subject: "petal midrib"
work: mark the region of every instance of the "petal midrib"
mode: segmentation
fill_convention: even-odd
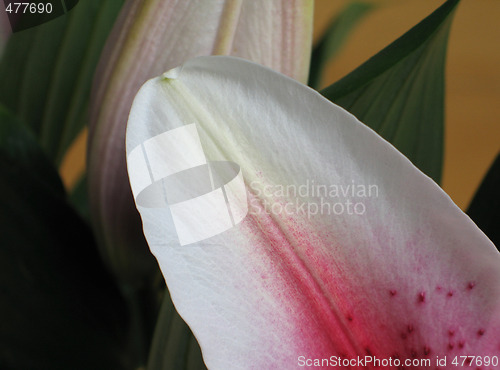
[[[322,284],[312,272],[316,269],[311,267],[307,260],[303,258],[297,253],[301,248],[295,239],[290,237],[273,215],[264,212],[259,214],[259,217],[250,214],[248,215],[258,227],[259,231],[262,233],[263,239],[269,242],[268,247],[263,249],[272,259],[277,257],[289,268],[288,272],[294,283],[304,295],[308,297],[308,301],[312,303],[315,308],[315,315],[318,321],[325,323],[324,328],[330,328],[332,322],[337,324],[344,336],[346,342],[350,344],[353,353],[361,357],[365,355],[363,348],[353,335],[352,331],[348,327],[347,321],[343,314],[336,305],[335,301],[329,292],[322,288]],[[247,194],[249,198],[249,203],[255,204],[254,200],[259,198],[252,192],[250,187],[247,187]],[[338,338],[339,333],[327,329],[332,346],[334,346],[334,338]],[[262,217],[265,219],[258,219]]]

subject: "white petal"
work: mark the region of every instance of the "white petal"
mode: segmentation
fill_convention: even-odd
[[[416,169],[405,157],[349,113],[327,101],[316,92],[284,76],[256,64],[229,57],[203,57],[189,61],[181,67],[144,84],[134,101],[127,129],[127,152],[128,156],[147,141],[172,130],[185,130],[194,124],[207,162],[220,161],[242,170],[248,209],[243,206],[241,193],[231,201],[224,185],[237,175],[198,166],[160,179],[149,178],[150,185],[135,195],[148,243],[160,264],[176,308],[194,332],[201,345],[207,367],[216,369],[239,368],[295,368],[305,359],[372,355],[382,358],[428,358],[456,354],[493,355],[499,351],[500,256],[490,241],[433,181]],[[132,184],[145,170],[129,160],[128,169]],[[181,222],[181,235],[202,231],[208,238],[191,242],[178,235]],[[231,228],[227,228],[227,213],[240,214],[249,212],[239,223],[229,217]],[[159,157],[143,156],[147,166],[155,165]],[[225,180],[218,183],[210,182],[210,171]],[[171,191],[181,198],[169,202]],[[182,212],[172,211],[179,203]],[[203,201],[207,195],[212,203]]]

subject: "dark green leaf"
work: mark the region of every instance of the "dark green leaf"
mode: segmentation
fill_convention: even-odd
[[[122,285],[122,291],[127,302],[130,315],[130,328],[128,334],[128,353],[135,368],[139,368],[144,369],[148,359],[148,355],[153,337],[165,287],[164,280],[159,271],[156,279],[148,284]]]
[[[51,189],[58,194],[64,194],[64,188],[60,178],[54,167],[47,160],[36,139],[29,129],[24,124],[18,120],[4,107],[0,104],[0,150],[5,153],[9,154],[11,158],[15,159],[18,164],[32,173],[40,183],[43,183],[46,188]]]
[[[424,172],[436,181],[440,183],[442,173],[444,124],[444,73],[447,42],[453,14],[459,0],[449,0],[429,16],[401,37],[348,75],[321,92],[324,96],[348,110],[390,142]]]
[[[85,173],[78,181],[69,194],[69,198],[70,202],[78,213],[84,220],[89,221],[90,219],[90,214],[88,196],[87,181],[87,177]]]
[[[467,212],[470,217],[477,225],[490,239],[496,246],[500,252],[500,153],[487,173],[487,174],[475,195]]]
[[[45,151],[58,166],[66,150],[86,123],[89,98],[92,78],[104,43],[124,0],[86,0],[80,2],[67,14],[44,24],[12,35],[6,47],[0,67],[0,102],[4,104],[24,121],[35,132]]]
[[[354,2],[347,5],[335,19],[331,23],[313,50],[311,60],[309,79],[309,87],[318,88],[321,82],[323,71],[327,64],[338,52],[343,45],[354,28],[373,8],[373,4],[358,2]]]
[[[66,203],[65,196],[59,180],[34,139],[20,123],[2,109],[0,113],[0,165],[2,172],[0,179],[0,293],[0,369],[123,369],[127,360],[122,343],[126,328],[127,316],[124,310],[125,304],[114,283],[101,262],[90,230]]]
[[[164,297],[155,331],[148,362],[148,370],[196,370],[207,369],[203,361],[200,348],[189,328],[175,310],[169,294],[166,292]]]

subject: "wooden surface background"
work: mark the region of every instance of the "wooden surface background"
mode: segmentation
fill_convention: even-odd
[[[485,174],[500,149],[500,0],[462,0],[457,10],[451,32],[448,53],[446,79],[446,115],[445,158],[443,188],[462,209],[466,208]],[[329,67],[322,84],[328,85],[345,75],[405,32],[442,4],[444,0],[363,0],[375,4],[376,8],[362,22],[349,37],[345,46]],[[61,167],[61,171],[65,184],[70,188],[84,171],[85,159],[86,133],[83,133],[75,142]],[[315,40],[323,32],[331,18],[351,0],[315,0]]]

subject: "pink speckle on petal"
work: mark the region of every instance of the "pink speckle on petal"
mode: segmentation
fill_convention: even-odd
[[[426,293],[424,292],[420,292],[418,295],[418,302],[420,303],[424,303],[426,299]]]

